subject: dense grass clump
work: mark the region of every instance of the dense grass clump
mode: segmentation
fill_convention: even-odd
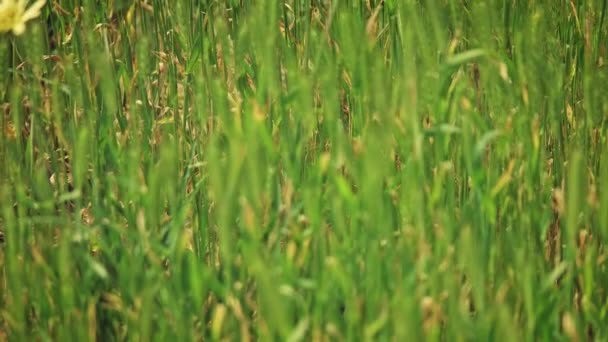
[[[432,340],[564,341],[608,340],[608,1],[434,0],[179,0],[48,0],[38,18],[29,20],[21,35],[7,29],[0,37],[0,340],[160,340],[403,341]],[[14,0],[0,0],[1,8]]]

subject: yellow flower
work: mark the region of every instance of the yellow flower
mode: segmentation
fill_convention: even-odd
[[[25,30],[25,26],[26,22],[39,16],[41,8],[45,5],[46,0],[38,0],[26,9],[29,0],[0,0],[0,33],[12,31],[16,35],[22,34]]]

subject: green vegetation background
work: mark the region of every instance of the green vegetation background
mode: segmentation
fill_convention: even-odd
[[[52,0],[22,36],[0,36],[0,340],[332,340],[440,340],[559,341],[608,340],[608,141],[608,46],[607,1],[436,0],[134,1]]]

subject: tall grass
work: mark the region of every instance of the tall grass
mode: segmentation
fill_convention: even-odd
[[[608,31],[606,1],[312,0],[256,1],[64,0],[48,2],[40,19],[30,22],[23,36],[0,35],[0,104],[0,235],[0,340],[423,340],[608,340],[608,141]]]

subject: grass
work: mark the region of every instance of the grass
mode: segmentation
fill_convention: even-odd
[[[606,1],[314,0],[255,1],[49,0],[41,17],[28,23],[24,35],[0,35],[0,277],[0,340],[328,340],[445,340],[608,341],[608,25]]]

